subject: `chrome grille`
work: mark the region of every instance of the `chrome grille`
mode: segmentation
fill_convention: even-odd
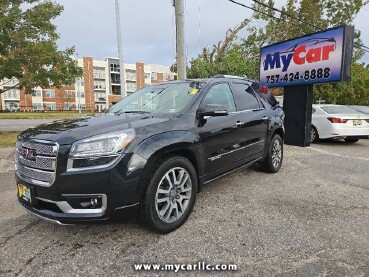
[[[24,142],[18,141],[16,147],[16,173],[19,178],[26,182],[37,185],[46,186],[51,186],[55,178],[57,157],[58,153],[58,144],[48,141],[34,140]],[[30,149],[35,151],[35,157],[29,159],[23,156],[24,149]]]

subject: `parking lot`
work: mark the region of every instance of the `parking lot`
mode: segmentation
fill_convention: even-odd
[[[151,233],[134,222],[97,225],[58,226],[36,218],[26,213],[17,203],[13,171],[0,172],[0,275],[9,276],[51,276],[101,275],[112,276],[131,276],[145,273],[133,271],[133,263],[196,263],[201,260],[211,264],[230,263],[238,265],[238,271],[217,273],[217,275],[250,276],[369,276],[369,140],[361,140],[355,144],[347,144],[343,142],[323,142],[308,148],[302,148],[286,146],[284,165],[278,174],[259,173],[257,166],[239,171],[208,185],[198,196],[194,211],[186,224],[174,232],[164,236]],[[207,275],[215,272],[181,272],[178,274]],[[164,272],[146,272],[163,276]]]

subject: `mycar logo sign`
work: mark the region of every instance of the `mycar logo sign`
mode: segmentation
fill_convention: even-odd
[[[350,26],[342,26],[283,42],[261,48],[260,61],[260,82],[270,87],[280,87],[298,85],[304,85],[345,81],[351,81],[351,68],[353,45],[354,28]]]

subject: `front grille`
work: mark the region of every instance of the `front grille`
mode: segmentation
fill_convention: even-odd
[[[51,142],[47,141],[33,140],[24,142],[18,141],[16,147],[16,173],[19,178],[26,182],[37,185],[46,186],[51,186],[54,181],[55,177],[57,160],[58,150],[58,144]],[[26,152],[25,149],[34,151],[34,154],[31,158],[24,154]]]

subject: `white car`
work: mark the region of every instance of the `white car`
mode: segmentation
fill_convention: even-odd
[[[313,105],[311,136],[310,141],[315,142],[321,139],[343,139],[349,143],[354,143],[363,138],[368,138],[369,134],[369,115],[366,115],[348,106],[336,105],[323,105]]]

